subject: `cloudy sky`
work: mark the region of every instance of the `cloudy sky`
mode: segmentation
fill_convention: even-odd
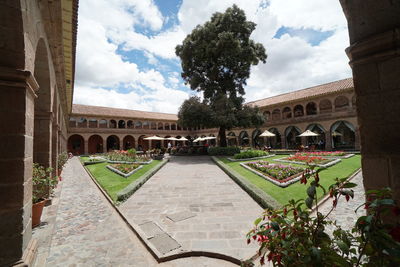
[[[247,18],[258,25],[251,37],[265,46],[268,56],[266,64],[260,64],[252,68],[251,75],[246,88],[246,102],[327,82],[350,77],[351,73],[344,50],[349,45],[346,20],[338,0],[145,0],[80,0],[78,26],[74,103],[172,113],[176,113],[181,103],[193,93],[180,77],[181,68],[180,61],[175,55],[175,48],[195,26],[209,20],[213,12],[222,12],[235,3],[246,12]]]

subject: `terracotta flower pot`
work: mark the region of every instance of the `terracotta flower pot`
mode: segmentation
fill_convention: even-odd
[[[41,223],[41,217],[44,206],[46,202],[46,200],[42,200],[44,201],[41,201],[32,205],[32,228],[36,227],[37,226]]]

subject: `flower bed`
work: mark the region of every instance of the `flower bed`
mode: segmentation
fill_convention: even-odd
[[[114,151],[103,154],[102,157],[110,163],[121,164],[149,164],[152,160],[152,159],[145,155],[137,155],[136,152],[130,152],[130,150],[126,151],[120,150],[122,151]]]
[[[315,156],[322,157],[339,158],[348,158],[354,156],[354,154],[349,154],[343,151],[320,151],[318,152],[302,152],[296,153],[296,155],[307,156]]]
[[[270,164],[266,161],[254,161],[256,162],[240,163],[241,166],[249,170],[263,178],[281,187],[286,187],[291,184],[296,182],[301,179],[302,174],[305,169],[297,167],[282,165],[274,164]]]
[[[142,166],[138,164],[113,164],[105,166],[112,171],[126,178],[128,177],[143,167],[144,166]]]
[[[100,163],[106,162],[106,159],[102,158],[104,157],[94,156],[89,156],[89,159],[88,160],[83,162],[84,165],[88,165]]]
[[[315,165],[321,167],[328,167],[336,164],[341,161],[339,160],[341,159],[330,158],[330,159],[318,156],[310,156],[306,155],[306,156],[302,155],[302,153],[295,153],[297,154],[288,157],[277,159],[275,159],[275,161],[289,163],[293,163],[307,165]]]
[[[233,162],[242,161],[255,160],[259,159],[263,159],[271,157],[273,157],[276,155],[274,154],[266,154],[268,155],[258,157],[246,158],[242,158],[238,159],[234,158],[227,158],[228,160]]]

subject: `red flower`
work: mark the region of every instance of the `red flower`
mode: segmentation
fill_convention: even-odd
[[[346,201],[349,201],[350,197],[349,195],[345,195]]]

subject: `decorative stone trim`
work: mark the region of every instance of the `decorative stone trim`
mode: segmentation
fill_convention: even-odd
[[[244,163],[240,163],[241,166],[245,168],[263,178],[267,180],[280,187],[286,187],[300,180],[302,176],[302,172],[298,174],[296,174],[292,176],[287,178],[283,181],[282,182],[270,176],[264,174],[248,166]],[[276,164],[272,164],[270,165],[274,165]]]
[[[150,164],[153,160],[151,159],[150,161],[144,162],[136,162],[120,161],[113,161],[107,160],[108,163],[117,164],[133,164],[146,165]]]
[[[340,162],[342,160],[339,158],[332,158],[332,161],[329,162],[324,164],[310,164],[308,165],[312,165],[325,168],[332,166]],[[284,160],[284,158],[280,158],[282,159],[274,159],[274,161],[276,161],[284,163],[289,163],[296,164],[307,165],[308,163],[297,161]]]
[[[136,191],[149,179],[160,169],[170,160],[168,159],[164,159],[163,161],[148,171],[144,174],[137,180],[130,184],[126,187],[117,193],[117,200],[118,202],[122,202],[126,200]]]
[[[245,161],[255,160],[259,159],[263,159],[276,156],[275,154],[272,154],[268,155],[259,157],[247,158],[241,159],[227,158],[228,160],[232,162]]]
[[[136,172],[144,166],[141,165],[137,167],[137,168],[126,174],[113,167],[110,165],[106,165],[107,168],[116,173],[126,178],[127,178],[131,175]]]
[[[227,165],[222,162],[221,160],[214,156],[211,156],[212,160],[230,177],[245,191],[263,208],[268,208],[277,209],[282,206],[272,197],[250,182],[244,177],[231,168]]]

